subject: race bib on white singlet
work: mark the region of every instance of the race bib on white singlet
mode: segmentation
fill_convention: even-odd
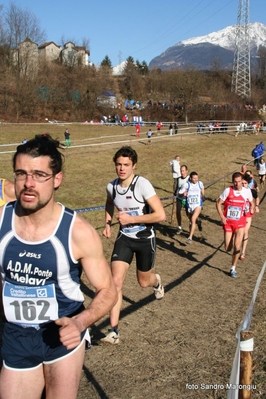
[[[228,206],[226,218],[232,220],[240,220],[242,213],[242,208],[240,207],[232,206]]]
[[[129,224],[125,226],[124,225],[122,229],[125,234],[134,234],[139,232],[140,231],[144,230],[147,227],[144,225],[133,225]],[[139,214],[138,212],[133,210],[134,211],[126,211],[126,213],[132,216],[138,216]]]
[[[15,285],[6,281],[3,290],[3,303],[6,319],[12,323],[21,325],[24,327],[33,327],[37,328],[40,324],[45,323],[58,318],[58,304],[56,298],[54,284],[41,286],[36,286],[32,287],[20,285]]]
[[[195,195],[190,195],[187,197],[187,201],[190,206],[200,205],[200,196],[197,194],[193,194]]]

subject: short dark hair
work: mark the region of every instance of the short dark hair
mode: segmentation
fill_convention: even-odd
[[[244,180],[248,183],[250,183],[251,179],[252,180],[251,176],[247,173],[246,173],[242,176],[243,180]]]
[[[115,154],[113,158],[114,163],[116,163],[117,159],[122,156],[123,157],[127,157],[132,160],[133,165],[137,163],[138,157],[136,152],[132,147],[128,146],[124,146],[118,150]]]
[[[234,172],[232,176],[232,182],[233,182],[235,178],[240,177],[242,178],[243,175],[239,172]]]
[[[198,173],[194,171],[192,171],[189,176],[190,176],[190,179],[194,176],[198,175]]]
[[[13,170],[15,170],[15,167],[17,156],[21,154],[25,154],[30,156],[34,158],[42,156],[46,156],[50,158],[50,165],[49,165],[52,170],[54,175],[62,171],[64,156],[59,150],[59,148],[62,148],[59,141],[53,138],[48,134],[40,134],[42,135],[37,135],[32,139],[28,140],[26,144],[20,144],[17,148],[16,152],[13,157]]]

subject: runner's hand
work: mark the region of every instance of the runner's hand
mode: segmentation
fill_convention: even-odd
[[[59,330],[59,334],[61,343],[68,349],[72,349],[76,347],[80,344],[81,340],[81,336],[82,328],[80,323],[75,319],[74,318],[62,317],[62,318],[55,320],[55,324],[59,326],[61,326]]]

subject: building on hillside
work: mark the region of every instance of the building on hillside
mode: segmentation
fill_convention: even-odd
[[[75,44],[71,42],[67,42],[62,50],[60,55],[62,64],[73,67],[74,66],[88,66],[89,64],[89,51],[83,46],[75,46]]]
[[[18,47],[19,48],[12,51],[13,53],[13,59],[15,64],[19,66],[20,73],[24,75],[31,76],[33,77],[36,76],[38,65],[38,48],[37,44],[33,42],[27,37],[23,42],[19,43]]]
[[[23,42],[19,43],[18,49],[12,50],[13,64],[18,65],[21,73],[32,77],[36,76],[39,64],[43,62],[49,62],[58,61],[65,65],[73,67],[76,66],[89,66],[90,64],[89,60],[90,52],[83,46],[75,46],[75,44],[71,42],[66,43],[63,48],[52,42],[48,42],[44,43],[39,46],[27,37]]]
[[[83,46],[75,46],[76,51],[77,49],[78,56],[82,66],[89,66],[90,64],[89,55],[90,57],[90,51],[88,50]]]
[[[53,42],[48,42],[44,43],[38,47],[39,57],[39,62],[41,62],[45,60],[46,62],[50,62],[54,61],[59,60],[61,51],[62,51],[62,47],[57,45]]]

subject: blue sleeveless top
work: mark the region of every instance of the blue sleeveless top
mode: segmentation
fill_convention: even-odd
[[[34,327],[38,329],[41,325],[61,317],[71,315],[79,310],[84,300],[80,287],[80,282],[81,264],[73,258],[70,247],[72,228],[76,213],[62,205],[62,211],[60,219],[54,232],[45,240],[34,242],[25,241],[16,234],[14,227],[14,222],[16,201],[9,203],[5,206],[0,224],[0,263],[3,289],[2,296],[4,310],[7,321],[26,327]]]

